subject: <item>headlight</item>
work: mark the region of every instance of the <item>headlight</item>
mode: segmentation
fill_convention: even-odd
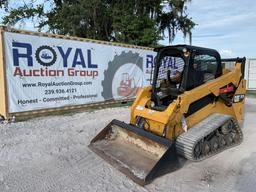
[[[153,107],[155,106],[155,103],[152,101],[151,100],[150,106]]]
[[[244,100],[245,96],[244,94],[238,94],[234,96],[233,101],[235,103],[242,102]]]

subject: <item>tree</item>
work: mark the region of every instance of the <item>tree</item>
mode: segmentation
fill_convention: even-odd
[[[0,0],[1,7],[5,9],[7,13],[3,18],[3,24],[12,26],[19,22],[29,19],[38,19],[38,24],[36,27],[39,31],[46,27],[49,32],[58,34],[69,35],[118,42],[147,46],[156,46],[158,41],[163,38],[168,37],[171,43],[178,31],[181,31],[186,38],[187,34],[191,39],[191,31],[196,24],[188,17],[186,4],[191,0],[44,0],[44,4],[39,2],[43,0],[28,0],[18,7],[12,7],[9,2],[12,0]],[[166,37],[164,32],[168,32]]]

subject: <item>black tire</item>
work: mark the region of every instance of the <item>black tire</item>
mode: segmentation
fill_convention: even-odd
[[[46,66],[47,67],[52,65],[56,62],[57,58],[57,55],[55,51],[52,47],[44,45],[45,46],[41,46],[36,50],[35,57],[38,63],[42,65],[42,66]],[[52,53],[53,57],[53,59],[49,62],[43,62],[40,57],[40,55],[39,55],[42,50],[46,50],[45,49],[50,51]]]
[[[111,100],[115,98],[113,98],[112,87],[113,79],[115,74],[121,66],[128,63],[133,64],[140,68],[143,72],[143,58],[139,56],[139,53],[134,53],[131,51],[127,52],[123,51],[120,55],[116,55],[113,60],[108,63],[108,67],[107,70],[104,71],[104,78],[102,82],[103,91],[102,92],[102,97],[106,100]]]

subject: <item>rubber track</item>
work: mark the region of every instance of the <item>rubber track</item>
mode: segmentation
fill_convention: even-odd
[[[237,145],[241,143],[243,139],[242,131],[237,122],[237,121],[230,116],[217,113],[214,113],[199,123],[190,128],[188,131],[182,134],[177,138],[176,143],[176,147],[177,153],[187,159],[194,161],[199,161],[203,160],[223,151],[224,150],[232,147]],[[220,127],[226,122],[230,120],[232,120],[235,126],[235,129],[239,132],[240,138],[239,142],[228,146],[225,146],[213,152],[211,152],[207,155],[197,159],[194,156],[194,148],[199,141]]]

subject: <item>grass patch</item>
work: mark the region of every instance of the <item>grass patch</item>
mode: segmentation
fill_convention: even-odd
[[[246,95],[252,97],[256,97],[256,90],[254,91],[248,91],[247,90]]]
[[[20,122],[29,120],[30,119],[41,117],[54,116],[69,116],[77,113],[88,112],[95,112],[93,111],[109,108],[114,108],[130,106],[132,105],[132,101],[128,101],[130,102],[121,102],[109,104],[105,104],[93,106],[86,106],[79,108],[71,109],[67,109],[59,110],[48,112],[41,112],[33,114],[25,115],[21,114],[17,114],[16,118],[16,122]]]

